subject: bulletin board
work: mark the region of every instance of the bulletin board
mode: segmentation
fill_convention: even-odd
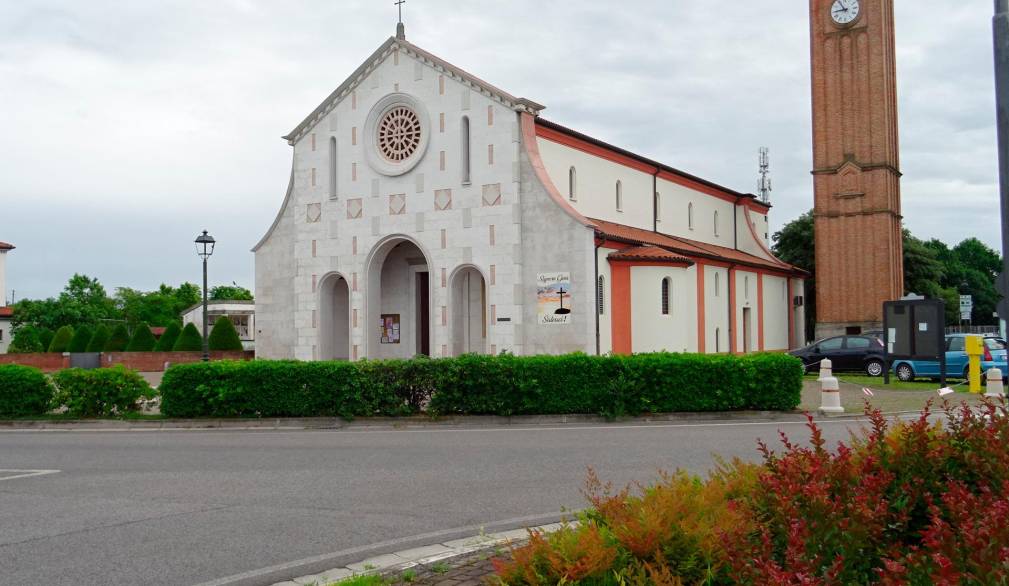
[[[380,322],[380,339],[382,344],[399,344],[401,339],[401,327],[400,314],[382,314]]]

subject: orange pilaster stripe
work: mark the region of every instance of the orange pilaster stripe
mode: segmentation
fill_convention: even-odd
[[[765,350],[764,328],[764,282],[762,273],[758,273],[757,281],[758,287],[757,295],[758,327],[758,350],[762,352]]]
[[[729,335],[730,354],[737,354],[737,325],[736,286],[736,268],[730,268],[728,272],[728,279],[729,301],[730,310],[729,321],[730,337]]]
[[[621,263],[612,263],[611,268],[612,291],[611,308],[611,315],[612,347],[614,353],[628,355],[632,353],[631,294],[631,272],[629,264]]]
[[[699,263],[696,266],[697,275],[696,279],[697,283],[697,335],[698,345],[697,349],[698,353],[706,353],[705,293],[705,265]]]

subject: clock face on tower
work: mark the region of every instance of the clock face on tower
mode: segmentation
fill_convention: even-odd
[[[831,8],[831,14],[832,18],[837,24],[844,25],[850,24],[856,20],[860,12],[860,7],[859,0],[835,0]]]

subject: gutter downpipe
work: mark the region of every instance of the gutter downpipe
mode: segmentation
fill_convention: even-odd
[[[599,231],[594,233],[595,244],[594,255],[595,279],[593,285],[596,301],[594,309],[595,319],[595,336],[596,356],[601,356],[601,350],[600,317],[599,309],[600,301],[599,278],[599,251],[602,245]]]

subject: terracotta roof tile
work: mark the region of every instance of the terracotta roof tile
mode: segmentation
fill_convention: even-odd
[[[13,315],[13,307],[0,307],[0,317],[12,317]]]
[[[6,251],[15,249],[15,246],[12,245],[8,243],[0,241],[0,250]]]
[[[689,259],[665,249],[655,246],[639,246],[611,253],[608,257],[611,260],[629,260],[652,261],[665,261],[694,264]]]
[[[704,258],[762,268],[799,273],[804,273],[804,271],[777,259],[773,261],[731,248],[705,243],[680,237],[676,237],[643,229],[597,219],[589,218],[603,235],[609,238],[641,246],[655,246],[691,258]]]

